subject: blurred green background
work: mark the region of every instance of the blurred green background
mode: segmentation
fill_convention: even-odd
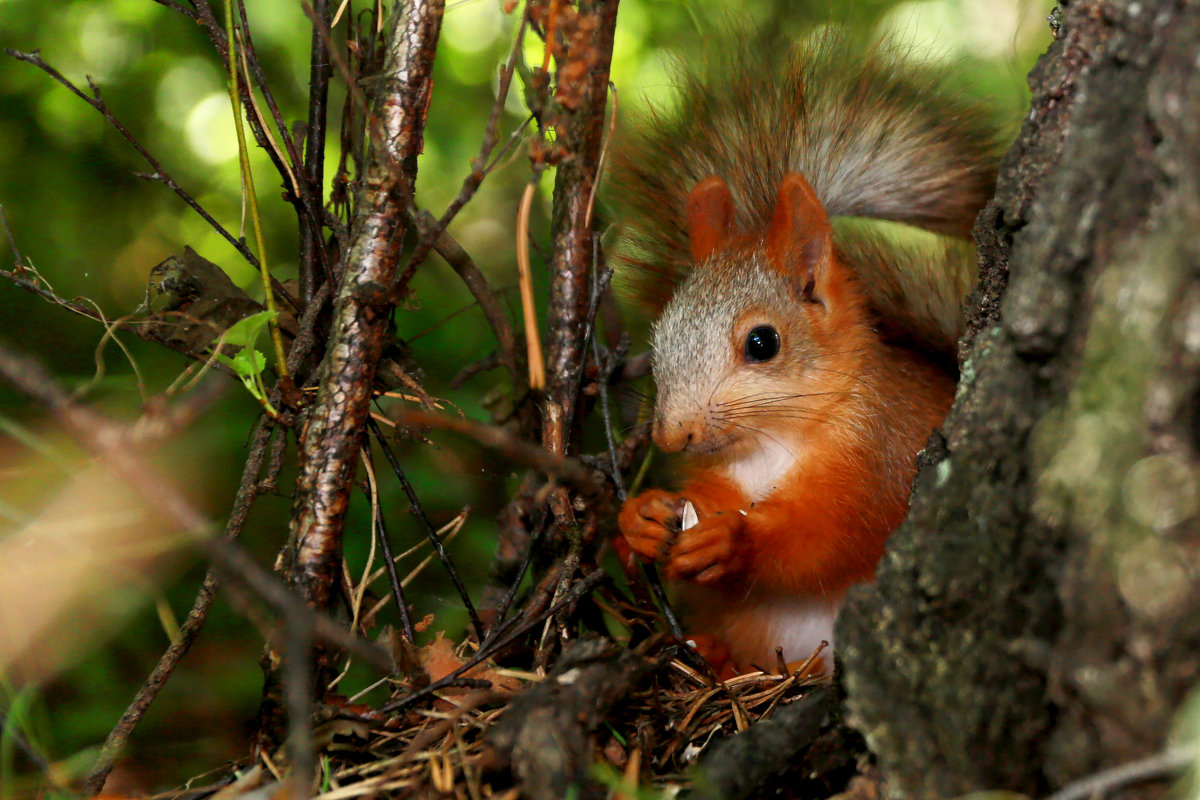
[[[188,244],[258,297],[257,276],[235,250],[162,185],[134,177],[147,166],[97,112],[31,65],[0,57],[0,201],[23,256],[65,297],[87,296],[115,319],[142,302],[149,268]],[[81,87],[90,74],[114,114],[223,225],[237,233],[241,215],[236,148],[223,70],[200,27],[152,0],[0,0],[0,47],[34,50]],[[999,114],[1017,125],[1027,109],[1024,75],[1049,41],[1048,4],[997,0],[811,2],[622,0],[612,75],[624,117],[650,102],[669,103],[671,54],[694,58],[731,26],[802,32],[817,24],[848,24],[863,35],[890,34],[910,44],[915,58],[956,59],[970,91],[993,97]],[[175,567],[133,586],[122,575],[96,574],[88,597],[113,611],[108,624],[70,632],[84,654],[61,672],[4,680],[0,705],[66,777],[79,773],[167,645],[171,618],[186,614],[205,568],[193,553],[177,559]],[[220,598],[200,640],[138,730],[130,755],[111,785],[143,790],[172,785],[244,754],[260,687],[259,634]],[[470,170],[494,95],[498,65],[510,48],[516,25],[499,0],[449,0],[418,182],[418,203],[439,215]],[[448,384],[460,368],[492,352],[485,324],[454,274],[435,255],[413,282],[415,300],[396,313],[397,334],[410,344],[426,389],[476,419],[488,419],[482,399],[505,381],[500,371],[484,373],[452,391]],[[451,549],[470,586],[480,587],[494,543],[493,519],[514,484],[509,468],[466,442],[438,437],[436,446],[399,443],[399,454],[435,524],[443,524],[469,504],[472,515]],[[82,457],[24,398],[0,384],[0,538],[14,535],[46,508]],[[225,521],[258,407],[248,394],[232,384],[217,406],[161,455],[166,471],[212,519]],[[100,327],[0,281],[0,342],[38,357],[66,382],[79,386],[93,378]],[[513,228],[521,189],[529,178],[528,161],[520,149],[490,176],[450,229],[516,310]],[[286,120],[305,117],[310,30],[299,0],[245,0],[255,43]],[[281,280],[296,276],[297,228],[266,156],[252,156],[271,260]],[[111,343],[103,353],[107,372],[86,397],[118,417],[134,418],[143,401],[128,361]],[[270,565],[286,533],[290,473],[285,470],[279,495],[260,499],[243,540],[262,563]],[[419,616],[436,614],[431,631],[444,629],[456,640],[464,624],[457,599],[436,563],[421,576],[411,598]],[[123,334],[151,395],[163,391],[185,366],[183,358]],[[397,487],[381,473],[383,505],[398,550],[423,538]],[[370,525],[364,502],[352,511],[347,544],[353,570],[360,570]],[[345,93],[335,75],[326,178],[338,161],[336,121]],[[11,747],[0,745],[0,797],[30,786],[13,778]],[[533,229],[545,241],[552,175],[541,181]],[[502,125],[502,137],[521,127],[526,114],[515,86]],[[540,42],[530,35],[526,51],[540,64]],[[20,609],[0,609],[10,626]]]

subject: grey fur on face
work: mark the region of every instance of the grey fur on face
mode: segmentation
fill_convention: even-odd
[[[732,341],[735,323],[749,313],[760,312],[765,320],[786,318],[794,314],[796,299],[783,279],[766,264],[761,251],[750,254],[717,254],[710,260],[696,267],[676,292],[652,327],[653,373],[658,392],[656,413],[661,423],[699,412],[707,407],[722,388],[727,386],[742,365],[741,343]]]

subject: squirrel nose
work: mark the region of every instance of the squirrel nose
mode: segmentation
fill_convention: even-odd
[[[660,419],[655,418],[652,434],[653,440],[660,449],[666,452],[675,452],[688,449],[700,443],[703,439],[703,430],[699,420],[665,422]]]

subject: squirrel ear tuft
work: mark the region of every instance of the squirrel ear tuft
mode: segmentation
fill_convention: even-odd
[[[782,180],[777,201],[767,234],[768,251],[773,264],[798,290],[798,294],[806,300],[825,303],[827,287],[822,285],[827,279],[833,256],[832,230],[826,210],[805,178],[800,173],[789,173]]]
[[[713,175],[697,184],[688,195],[686,211],[693,263],[700,263],[730,238],[732,232],[734,209],[731,191],[723,178]]]

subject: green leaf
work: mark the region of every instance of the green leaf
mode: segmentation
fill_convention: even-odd
[[[275,413],[266,398],[267,390],[261,376],[267,365],[267,360],[264,354],[255,347],[259,335],[275,316],[275,312],[263,311],[243,318],[226,330],[222,340],[222,347],[228,346],[241,348],[232,355],[217,352],[215,359],[235,372],[251,394],[273,414]]]
[[[224,336],[224,342],[229,345],[245,347],[252,347],[256,342],[261,331],[276,316],[274,312],[262,311],[243,318],[228,328]]]

